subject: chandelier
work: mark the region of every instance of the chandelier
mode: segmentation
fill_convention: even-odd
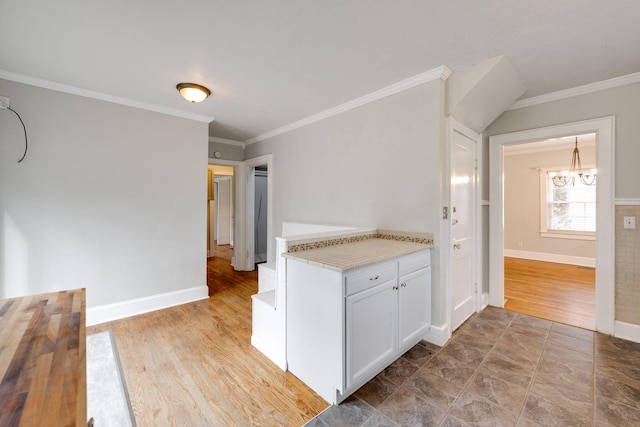
[[[581,163],[579,150],[578,147],[578,139],[576,136],[575,144],[575,148],[573,149],[571,165],[569,171],[563,171],[559,174],[551,172],[550,175],[555,186],[561,187],[569,185],[574,186],[576,178],[577,178],[585,185],[591,186],[596,184],[596,177],[597,173],[596,169],[591,169],[587,172],[583,171]]]

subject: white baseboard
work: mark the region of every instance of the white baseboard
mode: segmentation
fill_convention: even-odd
[[[286,358],[276,355],[272,348],[265,342],[257,337],[252,335],[251,338],[251,345],[253,346],[261,352],[281,369],[285,372],[287,369],[287,363]]]
[[[438,326],[432,325],[422,338],[429,342],[437,345],[442,346],[448,342],[451,336],[449,324],[443,324],[445,325]]]
[[[86,309],[86,325],[90,326],[157,310],[187,303],[208,298],[208,286],[200,286],[161,294],[152,295],[147,297],[94,307]]]
[[[488,305],[489,298],[489,294],[487,293],[482,293],[481,298],[481,307],[479,311],[481,311],[485,309]]]
[[[615,321],[614,326],[614,336],[624,339],[640,343],[640,325],[633,324],[620,321]]]
[[[557,263],[568,264],[595,268],[595,258],[573,256],[557,254],[524,251],[509,249],[504,249],[504,256],[509,257]]]

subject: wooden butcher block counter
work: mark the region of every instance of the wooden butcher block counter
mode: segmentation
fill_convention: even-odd
[[[87,426],[86,392],[85,329],[85,289],[79,289],[8,299],[0,300],[0,426]]]

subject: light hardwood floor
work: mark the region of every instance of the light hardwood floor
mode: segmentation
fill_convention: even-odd
[[[580,267],[572,265],[505,257],[504,271],[505,269],[504,286],[506,303],[504,309],[591,330],[595,330],[595,269]]]
[[[208,284],[212,295],[209,299],[87,328],[87,334],[113,329],[134,413],[138,426],[182,425],[187,426],[300,426],[326,408],[326,402],[290,373],[282,371],[257,350],[250,345],[251,327],[251,295],[257,291],[257,272],[233,272],[228,261],[220,258],[209,258],[208,263]]]

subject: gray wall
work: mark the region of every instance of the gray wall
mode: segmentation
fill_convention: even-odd
[[[206,245],[207,124],[7,81],[0,79],[0,94],[11,97],[11,106],[20,113],[26,123],[29,140],[29,153],[22,164],[16,163],[24,148],[24,139],[18,119],[9,110],[0,112],[0,298],[87,287],[87,308],[205,285]]]
[[[637,166],[637,162],[640,157],[640,145],[639,141],[640,129],[640,83],[625,86],[509,111],[505,112],[484,131],[484,159],[488,160],[488,140],[489,136],[525,130],[614,115],[616,120],[615,127],[615,176],[616,198],[640,198],[640,170]],[[489,189],[488,168],[485,168],[483,191],[483,198],[488,199]]]
[[[571,162],[572,146],[561,150],[545,151],[534,153],[504,155],[504,249],[591,258],[595,258],[595,241],[547,237],[541,237],[540,232],[541,217],[540,204],[540,184],[539,173],[535,168],[543,168],[559,170],[567,170]],[[595,146],[582,146],[580,150],[581,161],[584,166],[595,165]],[[522,241],[522,247],[517,246]]]
[[[239,161],[244,161],[244,149],[240,146],[233,145],[210,141],[208,143],[208,157],[215,160],[214,153],[217,151],[221,153],[220,159],[226,160]]]
[[[440,165],[443,111],[443,83],[438,79],[377,101],[246,147],[244,156],[248,159],[267,154],[273,154],[273,170],[269,171],[273,181],[273,223],[275,235],[280,235],[283,221],[293,221],[341,225],[368,226],[397,230],[433,232],[436,245],[434,256],[434,300],[443,302],[444,291],[439,287],[440,203]],[[433,307],[434,324],[444,323],[444,305]]]
[[[484,133],[484,160],[488,163],[489,137],[495,135],[608,116],[615,116],[615,198],[620,199],[640,199],[640,170],[637,165],[640,154],[640,145],[638,141],[640,133],[640,83],[629,85],[528,107],[507,111],[500,116]],[[640,284],[636,283],[632,286],[621,287],[616,282],[616,300],[633,298],[640,293]],[[483,181],[483,198],[487,199],[489,192],[489,168],[485,167]],[[621,251],[621,241],[616,239],[616,257]],[[616,269],[616,281],[619,281],[621,270],[617,264]],[[484,269],[488,271],[488,255],[484,260]],[[631,268],[637,269],[640,264],[633,260]],[[620,313],[616,313],[616,319],[621,318]],[[485,292],[489,281],[485,281]]]

